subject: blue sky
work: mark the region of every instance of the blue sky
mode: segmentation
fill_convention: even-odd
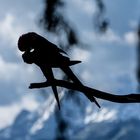
[[[92,21],[93,16],[96,12],[97,9],[94,1],[90,0],[85,1],[83,0],[72,0],[70,1],[66,1],[67,4],[64,10],[70,23],[77,29],[80,39],[91,46],[89,50],[76,49],[69,53],[72,58],[79,59],[84,62],[77,67],[73,67],[74,71],[79,75],[83,83],[98,89],[119,94],[124,94],[130,92],[136,92],[137,83],[135,75],[136,61],[136,37],[135,33],[139,17],[140,0],[130,1],[132,0],[117,0],[112,2],[111,0],[105,0],[106,9],[106,15],[110,21],[110,27],[106,34],[100,35],[94,32]],[[8,0],[0,0],[0,28],[1,26],[0,35],[0,88],[0,121],[1,125],[0,128],[5,127],[11,123],[19,112],[23,109],[27,109],[31,111],[35,110],[39,105],[34,94],[39,91],[32,91],[28,89],[29,83],[33,81],[41,81],[43,77],[37,67],[33,65],[31,66],[24,64],[21,58],[20,53],[17,49],[17,43],[18,37],[22,34],[30,31],[34,31],[48,38],[57,44],[57,37],[44,33],[44,32],[41,26],[38,22],[43,8],[43,1],[31,0],[16,0],[12,1]],[[95,120],[98,118],[107,118],[115,116],[117,109],[119,110],[122,106],[115,104],[111,104],[112,109],[107,102],[100,101],[105,107],[95,115],[91,117],[87,120]],[[120,110],[121,114],[125,114],[131,109],[133,116],[136,116],[140,110],[136,111],[135,107],[139,108],[138,104],[134,105],[124,105],[125,111]],[[92,105],[88,108],[91,109]]]

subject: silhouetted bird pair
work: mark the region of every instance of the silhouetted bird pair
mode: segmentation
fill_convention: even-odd
[[[59,109],[60,109],[60,105],[59,100],[57,89],[55,85],[53,83],[55,79],[53,73],[52,68],[59,68],[64,71],[69,78],[74,82],[72,83],[82,86],[84,86],[74,74],[70,68],[71,65],[77,64],[81,62],[82,61],[72,61],[67,57],[61,54],[66,54],[66,52],[59,48],[54,44],[48,41],[48,40],[34,32],[30,32],[26,34],[24,34],[19,38],[18,43],[18,47],[20,51],[24,52],[22,55],[24,62],[30,64],[34,63],[39,66],[47,80],[53,86],[51,86],[55,96],[56,100],[58,104]],[[98,107],[100,107],[98,103],[94,97],[88,93],[84,93],[88,98],[90,101],[95,102]]]

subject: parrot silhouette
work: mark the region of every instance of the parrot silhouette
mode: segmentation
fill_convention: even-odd
[[[74,82],[72,83],[82,86],[84,86],[80,81],[75,75],[71,69],[70,66],[80,63],[82,62],[80,61],[74,61],[70,60],[67,56],[64,56],[68,54],[66,52],[59,48],[54,44],[50,42],[45,38],[34,32],[30,32],[20,36],[18,42],[18,48],[22,53],[23,51],[22,57],[25,63],[31,64],[33,63],[40,67],[41,70],[49,83],[51,83],[51,86],[54,93],[54,95],[58,104],[59,110],[60,108],[60,104],[58,95],[57,88],[53,83],[55,79],[53,73],[52,68],[60,68],[68,77],[70,79]],[[91,102],[95,102],[95,103],[99,108],[100,106],[94,96],[86,93],[84,93]]]

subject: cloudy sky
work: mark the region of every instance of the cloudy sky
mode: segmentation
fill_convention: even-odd
[[[32,109],[36,107],[37,105],[34,101],[32,102],[33,98],[32,100],[31,93],[26,99],[26,95],[32,91],[28,90],[29,81],[33,81],[30,79],[37,77],[32,68],[27,65],[27,66],[24,64],[21,58],[20,53],[17,48],[17,42],[20,35],[27,32],[32,31],[39,32],[38,19],[40,13],[43,6],[42,1],[38,1],[34,2],[34,0],[27,1],[17,0],[12,1],[6,0],[1,0],[0,3],[1,7],[0,8],[0,28],[1,26],[0,35],[0,88],[0,113],[1,111],[0,120],[0,128],[3,127],[9,123],[11,123],[12,120],[19,111],[24,108]],[[30,104],[30,106],[26,105]]]
[[[134,93],[136,92],[137,83],[135,75],[136,61],[136,32],[139,16],[140,0],[130,1],[132,0],[117,0],[112,2],[111,0],[105,0],[106,14],[110,22],[110,26],[108,30],[104,35],[100,35],[94,32],[92,19],[97,10],[94,0],[72,0],[70,1],[66,1],[65,12],[70,23],[75,27],[78,32],[80,39],[91,46],[87,51],[79,49],[76,49],[72,52],[71,57],[82,60],[84,62],[77,68],[73,68],[75,72],[79,75],[82,81],[86,84],[95,88],[109,92],[112,92],[117,94]],[[39,23],[39,19],[42,13],[43,5],[43,0],[12,0],[14,1],[6,0],[0,0],[0,5],[0,73],[0,128],[6,127],[8,125],[12,122],[17,114],[23,109],[33,110],[37,108],[38,104],[36,97],[32,91],[28,89],[29,82],[38,81],[43,78],[38,69],[33,65],[31,66],[24,64],[21,58],[20,53],[17,49],[17,42],[20,35],[27,32],[34,31],[49,38],[50,40],[55,42],[56,40],[46,35]],[[125,115],[128,111],[132,111],[133,116],[137,115],[139,110],[136,111],[135,107],[139,108],[139,104],[128,106],[120,113]],[[108,118],[107,108],[104,108],[99,115],[101,116],[106,113]],[[112,106],[120,110],[120,106],[116,104]],[[87,119],[87,121],[95,119],[95,115]]]

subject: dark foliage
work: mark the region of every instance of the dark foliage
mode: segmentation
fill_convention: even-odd
[[[63,42],[59,42],[61,47],[66,50],[67,50],[73,45],[79,44],[78,43],[79,41],[76,33],[73,27],[71,27],[71,26],[65,18],[65,17],[61,11],[62,8],[63,10],[65,3],[61,0],[45,0],[44,3],[45,5],[43,17],[41,20],[41,21],[43,24],[43,25],[47,31],[52,32],[58,35],[58,36],[62,36],[60,35],[65,34],[66,37],[65,37],[67,44],[63,45]]]
[[[138,91],[140,91],[140,22],[138,27],[137,34],[138,40],[137,53],[137,60],[138,58],[137,63],[137,72],[136,70],[138,84]]]
[[[66,130],[67,132],[67,130],[69,126],[68,122],[66,122],[62,115],[61,111],[56,110],[58,111],[55,112],[55,116],[57,117],[55,117],[58,124],[57,127],[56,132],[56,136],[55,140],[68,140]]]
[[[93,22],[95,26],[95,29],[100,32],[102,33],[106,32],[107,28],[108,30],[109,22],[107,18],[105,18],[105,13],[106,9],[104,4],[102,0],[95,0],[96,2],[96,4],[98,8],[98,10],[94,18]]]

